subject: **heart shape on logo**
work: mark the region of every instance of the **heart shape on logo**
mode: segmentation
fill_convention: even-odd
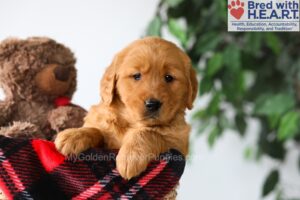
[[[244,13],[244,9],[241,7],[236,9],[231,9],[230,12],[230,14],[234,17],[239,20],[243,14]]]

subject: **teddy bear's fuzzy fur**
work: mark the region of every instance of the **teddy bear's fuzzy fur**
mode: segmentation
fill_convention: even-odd
[[[35,137],[49,139],[53,138],[53,133],[60,131],[66,128],[77,127],[81,126],[86,112],[83,108],[70,104],[61,107],[57,107],[54,102],[61,97],[71,99],[76,87],[76,79],[75,58],[70,49],[49,38],[39,37],[34,37],[23,40],[14,38],[7,39],[0,43],[0,87],[3,89],[5,96],[4,102],[0,100],[0,134],[8,136],[19,137]]]

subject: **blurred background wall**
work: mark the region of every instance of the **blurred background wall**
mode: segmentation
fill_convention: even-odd
[[[31,36],[48,36],[68,46],[74,51],[77,58],[78,80],[78,87],[73,102],[88,109],[93,104],[99,102],[99,81],[104,71],[105,67],[109,65],[114,55],[128,43],[144,35],[147,25],[154,15],[158,0],[129,0],[125,1],[117,0],[90,0],[86,1],[74,0],[53,0],[49,1],[29,0],[25,1],[9,0],[10,1],[0,0],[0,40],[13,36],[24,38]],[[217,200],[223,199],[238,200],[260,200],[262,183],[271,168],[278,164],[266,158],[257,163],[245,160],[242,151],[256,139],[257,123],[253,120],[247,131],[249,133],[245,140],[240,138],[237,134],[231,133],[226,134],[218,140],[214,148],[210,149],[206,141],[206,137],[196,137],[193,133],[192,140],[191,155],[180,184],[179,199],[183,200],[190,199]],[[288,182],[286,186],[289,190],[299,196],[300,180],[295,163],[288,162],[284,167],[284,179],[293,180]],[[205,99],[197,102],[195,107],[205,105]],[[292,153],[287,158],[297,156],[297,152]],[[0,99],[4,98],[3,93],[0,92]],[[267,198],[274,199],[274,195]],[[170,35],[169,39],[174,40]]]

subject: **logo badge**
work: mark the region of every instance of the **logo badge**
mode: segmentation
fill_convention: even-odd
[[[283,32],[289,31],[290,32],[294,32],[299,31],[299,0],[228,0],[228,31],[241,32],[262,32],[266,31]]]

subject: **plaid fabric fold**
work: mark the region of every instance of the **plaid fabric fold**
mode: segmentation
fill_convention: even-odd
[[[19,139],[14,139],[0,136],[0,187],[8,199],[49,199],[53,200],[68,199],[80,200],[87,199],[97,199],[101,200],[112,199],[135,199],[140,200],[155,199],[161,199],[173,189],[177,184],[184,170],[185,164],[184,157],[177,151],[172,149],[168,152],[164,153],[156,160],[152,161],[141,175],[128,181],[124,180],[119,174],[116,169],[115,159],[117,152],[100,149],[92,149],[85,152],[76,157],[65,157],[58,152],[52,142],[36,139],[31,140]]]

